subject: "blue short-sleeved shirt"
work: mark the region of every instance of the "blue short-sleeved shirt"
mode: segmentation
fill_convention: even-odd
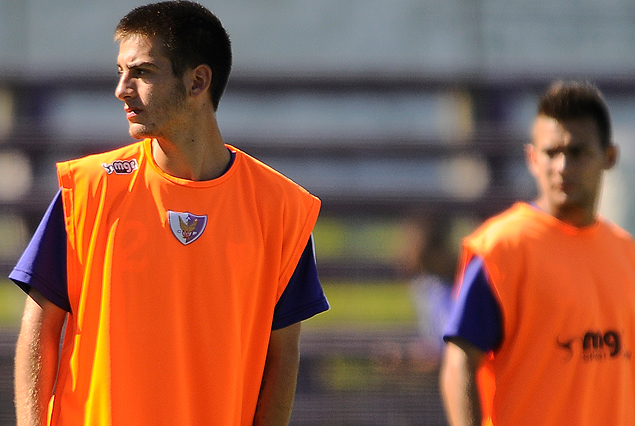
[[[495,350],[499,347],[502,340],[502,319],[500,307],[487,280],[483,258],[476,256],[467,264],[460,287],[459,294],[444,333],[444,340],[448,341],[454,338],[463,338],[481,350],[487,352]]]
[[[31,240],[9,277],[28,294],[30,288],[35,288],[54,304],[67,311],[71,311],[67,288],[66,251],[67,237],[64,222],[64,215],[60,191],[59,190],[42,219]],[[330,308],[321,286],[318,276],[314,252],[313,237],[311,236],[296,267],[295,271],[275,308],[272,329],[279,329],[304,320]]]

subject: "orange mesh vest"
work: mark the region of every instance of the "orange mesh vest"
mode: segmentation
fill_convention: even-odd
[[[559,425],[593,426],[604,425],[635,425],[635,372],[632,352],[635,348],[635,244],[628,234],[615,226],[602,221],[583,229],[571,227],[524,203],[518,203],[506,212],[488,221],[465,241],[464,265],[474,255],[483,256],[488,279],[501,306],[503,322],[503,343],[482,369],[481,392],[485,415],[490,412],[493,425]]]
[[[50,410],[51,425],[251,425],[259,392],[275,305],[293,273],[318,217],[320,201],[291,181],[235,148],[235,161],[224,175],[212,181],[196,182],[171,177],[160,170],[152,159],[150,139],[114,151],[58,164],[68,239],[68,290],[72,310],[65,335],[58,383]]]

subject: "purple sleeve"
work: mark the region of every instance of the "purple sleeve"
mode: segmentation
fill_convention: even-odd
[[[288,284],[280,298],[275,308],[272,329],[274,330],[286,327],[309,318],[319,313],[329,309],[329,305],[323,291],[318,277],[314,253],[313,241],[313,237],[311,236],[294,272]]]
[[[499,347],[502,340],[502,318],[499,304],[495,297],[487,280],[485,272],[483,259],[475,256],[467,265],[456,303],[444,333],[444,341],[450,341],[454,338],[463,338],[481,350],[487,352],[495,350]]]
[[[66,252],[67,239],[60,191],[59,190],[43,217],[31,240],[9,276],[27,295],[31,288],[37,289],[41,293],[50,301],[67,312],[71,312],[67,289]]]

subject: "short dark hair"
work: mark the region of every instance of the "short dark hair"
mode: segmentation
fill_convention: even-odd
[[[227,84],[231,70],[232,58],[230,38],[220,21],[210,10],[199,4],[191,1],[177,0],[159,2],[138,7],[134,9],[121,19],[115,31],[115,40],[121,40],[131,35],[137,35],[160,38],[167,57],[170,61],[174,75],[178,77],[182,77],[186,69],[195,67],[202,64],[208,65],[212,70],[211,98],[214,110],[216,110]]]
[[[555,81],[548,89],[541,98],[538,107],[538,115],[543,115],[561,121],[573,119],[586,118],[594,119],[597,125],[599,133],[601,146],[606,148],[612,145],[612,135],[610,117],[608,107],[599,89],[591,83],[586,81],[581,82],[575,81]]]

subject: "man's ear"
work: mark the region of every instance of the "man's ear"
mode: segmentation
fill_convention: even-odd
[[[191,79],[190,83],[189,92],[192,96],[197,97],[211,89],[212,79],[212,70],[208,65],[202,64],[191,70]]]
[[[612,143],[609,147],[605,148],[605,153],[606,159],[605,170],[608,170],[614,167],[617,163],[619,155],[619,150],[617,146],[613,144]]]
[[[536,175],[534,171],[535,155],[535,151],[533,143],[529,142],[531,143],[526,143],[524,147],[526,164],[531,174],[534,176]]]

